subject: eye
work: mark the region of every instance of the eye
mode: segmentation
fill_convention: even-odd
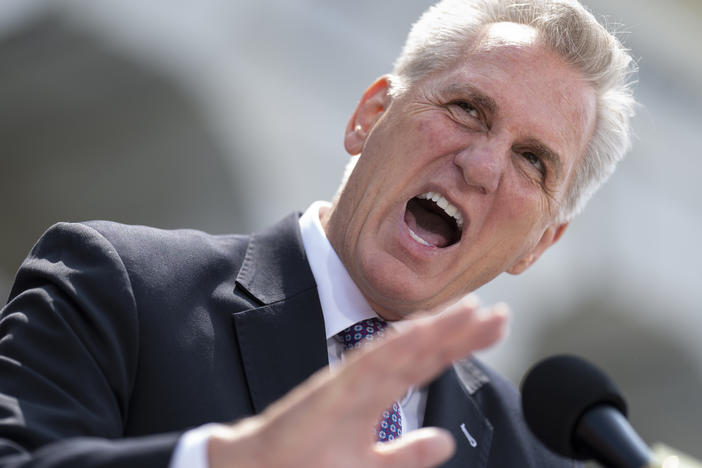
[[[476,107],[475,107],[470,103],[466,101],[461,100],[453,102],[453,104],[458,107],[466,113],[472,117],[477,119],[480,118],[480,114]]]
[[[545,174],[546,170],[545,166],[541,158],[536,154],[532,152],[526,151],[521,153],[521,154],[527,162],[536,168],[541,174]]]

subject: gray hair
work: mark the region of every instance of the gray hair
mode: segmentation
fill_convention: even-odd
[[[448,69],[458,61],[486,26],[493,23],[508,22],[528,25],[536,29],[541,40],[563,57],[566,62],[576,67],[595,90],[597,98],[597,112],[595,130],[581,161],[576,167],[572,181],[557,215],[560,221],[564,221],[578,214],[596,191],[608,178],[631,145],[629,121],[634,114],[636,103],[633,97],[631,77],[636,67],[634,61],[618,39],[605,28],[577,0],[443,0],[428,9],[412,27],[403,49],[394,66],[391,94],[399,96],[416,83],[435,71]]]

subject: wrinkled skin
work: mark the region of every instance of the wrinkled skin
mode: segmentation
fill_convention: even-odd
[[[595,118],[594,93],[578,74],[555,54],[541,46],[530,27],[499,23],[486,30],[481,40],[451,69],[434,73],[397,98],[390,98],[388,78],[380,78],[366,91],[351,119],[344,139],[347,152],[362,155],[342,194],[321,217],[329,240],[352,277],[377,313],[389,320],[403,319],[418,311],[435,311],[502,272],[521,273],[561,236],[568,223],[559,222],[556,213],[593,130]],[[230,426],[221,426],[207,446],[211,468],[286,467],[311,467],[424,468],[440,464],[452,454],[454,444],[448,432],[430,427],[405,434],[401,439],[382,445],[374,443],[369,427],[374,427],[381,411],[413,385],[422,385],[443,370],[450,362],[495,343],[505,330],[506,310],[500,305],[478,314],[477,305],[465,299],[439,314],[430,314],[418,321],[406,322],[392,337],[358,352],[332,372],[323,369],[259,415]],[[465,222],[460,240],[446,249],[420,244],[409,235],[404,213],[409,199],[428,191],[438,191],[462,212]]]
[[[394,100],[388,93],[389,80],[383,77],[371,86],[363,97],[348,126],[345,141],[347,150],[360,158],[339,199],[323,218],[328,238],[350,274],[378,314],[391,321],[402,318],[415,311],[436,309],[479,287],[502,272],[521,273],[561,236],[568,223],[559,223],[556,216],[577,163],[585,149],[595,125],[595,92],[570,65],[540,44],[531,27],[499,23],[488,30],[467,57],[450,70],[434,73]],[[412,239],[405,223],[405,206],[412,197],[431,190],[440,192],[459,209],[466,221],[460,241],[446,248],[424,246]]]

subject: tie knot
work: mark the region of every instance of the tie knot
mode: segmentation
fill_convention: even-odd
[[[376,317],[371,318],[360,321],[350,327],[347,328],[338,334],[343,342],[346,349],[359,348],[365,343],[377,339],[381,338],[385,335],[383,330],[387,327],[387,323],[383,320]]]

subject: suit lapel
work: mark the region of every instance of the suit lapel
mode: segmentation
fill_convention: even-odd
[[[328,364],[323,316],[314,279],[308,264],[299,232],[297,215],[291,215],[269,230],[251,237],[244,262],[237,278],[237,285],[258,301],[262,306],[234,313],[233,317],[250,394],[255,413],[259,413],[268,405],[281,397],[317,370]]]
[[[429,386],[423,426],[430,426],[441,427],[450,431],[456,440],[456,451],[453,457],[441,467],[445,468],[483,468],[487,466],[493,432],[493,427],[484,415],[472,396],[481,386],[487,382],[487,377],[469,361],[461,361],[445,372]]]
[[[232,314],[252,403],[255,413],[259,413],[267,406],[281,397],[317,370],[328,364],[323,316],[315,283],[303,247],[298,225],[298,215],[291,215],[270,229],[251,237],[243,264],[237,278],[237,286],[258,302],[259,306]],[[467,360],[455,364],[429,386],[423,426],[443,427],[452,433],[457,443],[456,454],[443,466],[447,468],[486,468],[494,428],[485,417],[472,396],[488,379],[471,361]]]
[[[307,291],[287,300],[258,308],[235,313],[234,317],[239,344],[250,393],[255,412],[259,413],[268,405],[282,396],[328,362],[323,321],[319,316],[319,302],[315,291]]]

